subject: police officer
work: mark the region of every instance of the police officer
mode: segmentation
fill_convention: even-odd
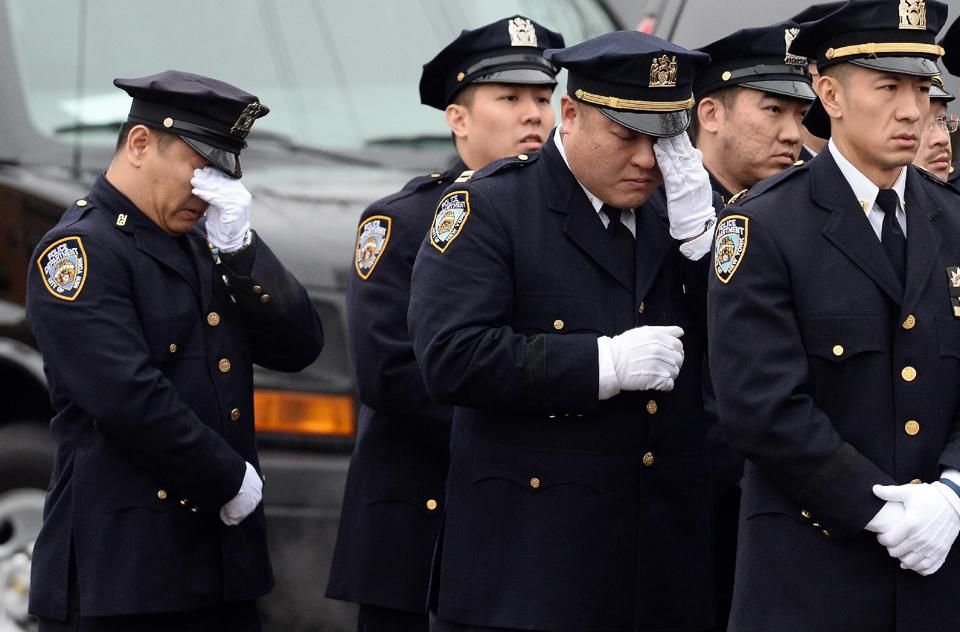
[[[518,629],[565,630],[704,629],[712,622],[708,478],[701,377],[703,303],[710,234],[715,218],[713,194],[699,155],[683,133],[689,123],[694,73],[708,58],[641,32],[607,33],[572,47],[545,52],[546,59],[568,70],[567,94],[561,99],[561,123],[538,154],[522,153],[479,170],[469,181],[452,184],[441,199],[414,268],[408,323],[428,391],[440,402],[454,405],[446,510],[431,583],[434,630]],[[666,196],[654,196],[663,179]]]
[[[307,294],[250,227],[251,197],[241,182],[240,152],[253,122],[269,112],[255,96],[223,82],[185,72],[168,71],[153,76],[113,81],[134,98],[113,159],[85,198],[75,202],[36,248],[27,286],[27,318],[42,353],[55,413],[50,425],[56,447],[54,471],[33,556],[30,608],[42,631],[77,630],[259,630],[256,598],[269,591],[273,581],[268,557],[253,421],[252,362],[277,370],[297,371],[314,361],[322,346],[322,326]]]
[[[930,91],[930,109],[924,123],[920,140],[920,146],[917,154],[913,161],[915,165],[926,170],[942,180],[947,181],[954,170],[952,163],[952,151],[950,134],[956,132],[960,123],[956,114],[947,114],[948,104],[956,98],[946,90],[941,76],[933,76]]]
[[[513,16],[462,33],[424,67],[420,85],[422,103],[444,111],[457,147],[458,159],[446,172],[413,179],[399,192],[371,204],[363,213],[358,230],[354,266],[356,274],[348,281],[348,323],[360,399],[358,436],[350,466],[327,596],[360,603],[358,630],[427,630],[426,607],[430,565],[444,507],[444,484],[447,472],[451,408],[431,401],[414,357],[407,326],[411,270],[442,191],[466,170],[475,170],[500,157],[540,149],[555,121],[551,101],[557,68],[543,57],[543,49],[563,46],[562,36],[523,16]]]
[[[790,51],[818,59],[817,99],[805,119],[812,132],[830,139],[827,149],[810,162],[760,183],[739,204],[726,208],[717,226],[709,296],[710,362],[721,420],[729,441],[747,457],[734,596],[729,630],[907,631],[953,629],[960,614],[955,588],[960,584],[960,558],[950,550],[960,527],[960,376],[960,236],[959,194],[941,181],[911,166],[929,105],[929,87],[941,49],[934,41],[948,11],[944,3],[860,0],[803,27]]]
[[[797,162],[802,148],[802,117],[815,97],[806,70],[807,59],[789,53],[789,46],[799,30],[794,22],[784,22],[764,27],[743,29],[698,49],[710,57],[710,63],[694,81],[694,94],[697,102],[690,132],[696,147],[700,150],[714,190],[727,202],[761,180],[792,166]],[[732,596],[740,493],[738,484],[743,468],[743,458],[724,440],[720,427],[714,427],[710,435],[711,454],[714,464],[715,524],[716,549],[714,554],[717,583],[719,629],[724,629]]]
[[[805,69],[807,60],[789,52],[789,46],[799,30],[794,22],[783,22],[766,27],[743,29],[698,49],[710,56],[711,62],[694,82],[694,93],[697,103],[691,132],[696,146],[703,154],[704,165],[710,174],[713,187],[727,201],[734,194],[751,187],[761,180],[793,165],[798,160],[802,145],[802,118],[815,96]]]
[[[949,28],[939,44],[944,48],[943,61],[944,65],[949,72],[956,76],[960,76],[960,18],[957,18]],[[948,181],[956,187],[960,181],[960,163],[954,162],[951,166],[948,176]]]

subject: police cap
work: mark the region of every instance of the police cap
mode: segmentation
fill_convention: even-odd
[[[672,137],[684,132],[690,123],[690,112],[694,102],[692,88],[695,75],[709,62],[709,56],[701,52],[688,50],[652,35],[634,31],[618,31],[601,35],[571,47],[546,51],[545,57],[568,71],[567,91],[570,97],[580,102],[593,106],[610,119],[632,130],[657,137]]]
[[[836,10],[815,21],[801,24],[800,32],[791,45],[791,53],[816,59],[820,72],[839,63],[850,63],[875,70],[924,77],[931,77],[940,73],[936,61],[944,51],[934,40],[946,18],[947,8],[945,4],[936,0],[851,0]],[[822,138],[830,138],[830,119],[818,99],[811,105],[803,122],[811,133]]]
[[[958,17],[949,28],[940,43],[944,50],[943,57],[943,62],[948,71],[955,75],[960,75],[960,17]]]
[[[424,65],[419,86],[422,104],[443,110],[451,103],[458,92],[469,85],[477,83],[499,83],[556,86],[557,68],[543,57],[545,49],[565,46],[562,35],[548,29],[528,18],[519,15],[499,20],[473,30],[463,30],[458,37]]]
[[[268,113],[269,109],[260,103],[257,97],[222,81],[186,72],[170,70],[158,74],[132,79],[114,79],[114,85],[126,91],[133,99],[128,117],[129,122],[162,130],[175,134],[217,168],[235,179],[242,176],[239,153],[247,145],[245,140],[254,121]]]
[[[790,53],[789,46],[799,31],[797,23],[790,21],[764,27],[743,29],[698,49],[710,56],[710,63],[695,79],[693,88],[695,97],[699,99],[718,90],[734,86],[742,86],[790,98],[809,102],[814,100],[816,96],[811,87],[811,81],[807,73],[807,59]]]
[[[948,103],[955,100],[956,97],[947,91],[942,78],[939,74],[931,78],[931,86],[929,94],[929,98],[932,100],[939,100]]]

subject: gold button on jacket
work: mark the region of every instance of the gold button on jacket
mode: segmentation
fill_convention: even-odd
[[[231,421],[236,421],[240,418],[241,414],[240,410],[237,408],[233,408],[230,412],[230,417]]]
[[[917,372],[915,368],[911,366],[906,366],[901,370],[901,375],[904,381],[911,382],[915,380],[917,376]]]
[[[207,321],[210,326],[215,326],[219,325],[220,321],[220,315],[215,311],[213,311],[207,314]]]
[[[643,465],[649,467],[653,465],[655,461],[655,458],[652,452],[647,452],[642,456],[642,461]]]
[[[904,428],[907,435],[912,436],[917,435],[920,431],[920,424],[915,420],[910,420],[905,423]]]
[[[218,363],[218,368],[221,373],[228,373],[231,369],[231,362],[227,358],[222,358]]]
[[[559,319],[558,319],[553,322],[553,326],[555,330],[562,330],[564,326],[564,321]]]
[[[538,489],[541,485],[541,483],[540,479],[536,477],[532,477],[529,482],[530,487],[534,489]]]
[[[426,507],[429,511],[433,511],[437,509],[438,505],[438,502],[434,499],[431,498],[426,501]]]
[[[165,489],[159,489],[157,492],[157,498],[161,500],[165,500],[168,495]]]
[[[916,318],[913,314],[909,314],[905,319],[902,324],[902,328],[906,330],[912,329],[916,324]]]
[[[646,410],[648,414],[652,415],[656,414],[658,410],[658,406],[657,402],[653,400],[649,400],[646,405]]]

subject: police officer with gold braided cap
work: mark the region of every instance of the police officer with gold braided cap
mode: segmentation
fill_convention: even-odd
[[[567,94],[561,98],[561,122],[537,154],[522,153],[490,165],[446,189],[414,265],[408,323],[427,389],[437,401],[454,406],[446,509],[431,580],[433,630],[701,630],[713,624],[707,424],[702,403],[705,283],[716,203],[700,156],[685,135],[693,102],[692,81],[708,57],[643,33],[623,30],[544,54],[548,60],[568,70]]]
[[[398,192],[372,203],[360,217],[351,278],[347,282],[348,328],[360,402],[357,439],[349,468],[337,540],[326,595],[359,604],[358,631],[425,631],[428,627],[426,604],[431,560],[446,503],[444,489],[448,466],[451,407],[435,403],[423,383],[408,333],[407,312],[413,263],[443,190],[461,176],[505,156],[539,150],[555,123],[551,100],[558,68],[543,57],[544,49],[563,46],[563,36],[524,16],[510,16],[460,34],[424,66],[420,84],[421,102],[443,112],[453,135],[458,159],[446,171],[415,178]]]
[[[721,423],[730,442],[746,456],[734,599],[728,629],[739,632],[790,630],[898,632],[953,629],[959,617],[960,554],[955,543],[960,521],[960,389],[960,289],[960,193],[912,164],[930,105],[930,87],[942,49],[935,41],[948,7],[937,1],[854,0],[812,23],[804,24],[790,51],[818,60],[817,99],[804,121],[814,134],[830,139],[826,149],[809,162],[764,181],[722,214],[717,226],[709,294],[710,362]]]
[[[111,163],[84,198],[75,202],[36,247],[27,285],[27,320],[42,352],[54,413],[50,426],[57,451],[42,526],[33,551],[30,611],[39,618],[39,631],[259,631],[256,600],[272,587],[254,429],[253,363],[276,370],[297,371],[312,363],[324,344],[321,322],[305,290],[250,227],[252,197],[241,181],[240,154],[252,125],[269,111],[255,96],[216,79],[179,71],[114,82],[134,98]]]

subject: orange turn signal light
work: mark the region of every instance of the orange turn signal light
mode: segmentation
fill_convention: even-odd
[[[352,397],[345,395],[335,395],[276,390],[264,390],[258,389],[254,391],[255,427],[258,432],[312,435],[352,436],[355,432],[355,422],[354,403]]]

